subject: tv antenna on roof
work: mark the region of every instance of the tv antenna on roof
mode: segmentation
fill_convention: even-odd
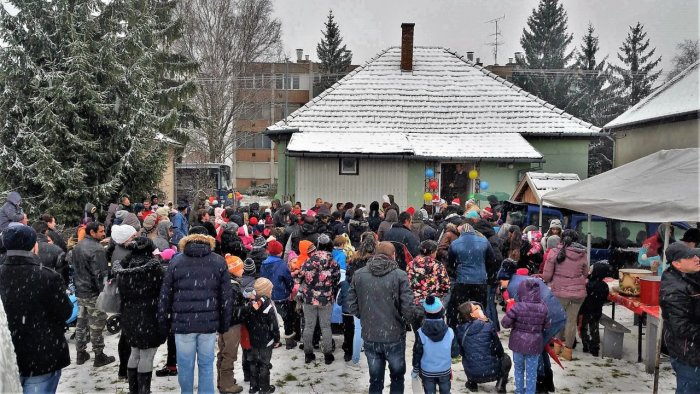
[[[490,35],[494,37],[494,42],[486,44],[494,47],[494,65],[498,64],[497,58],[498,56],[498,46],[504,44],[504,42],[499,41],[499,37],[502,36],[498,26],[498,22],[505,19],[505,13],[503,16],[486,21],[485,23],[495,23],[495,33]]]

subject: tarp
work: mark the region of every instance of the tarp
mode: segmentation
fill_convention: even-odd
[[[647,222],[668,222],[677,221],[700,222],[700,148],[663,150],[577,183],[545,194],[543,200],[555,206],[614,219]]]

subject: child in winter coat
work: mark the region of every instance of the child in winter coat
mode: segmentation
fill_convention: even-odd
[[[498,393],[505,393],[509,374],[512,364],[510,357],[504,351],[494,325],[485,315],[482,306],[475,302],[468,301],[458,307],[462,324],[457,327],[457,339],[459,343],[462,357],[462,363],[467,379],[467,388],[473,392],[478,391],[478,383],[484,383],[496,380],[496,389]]]
[[[436,394],[436,386],[441,394],[450,393],[452,372],[451,367],[451,358],[459,355],[460,351],[457,339],[452,329],[448,327],[444,319],[445,310],[439,298],[429,295],[422,304],[425,311],[425,319],[415,338],[413,350],[413,377],[420,376],[426,394]]]
[[[276,309],[283,319],[286,342],[286,348],[289,349],[296,347],[296,342],[291,338],[294,334],[293,321],[292,314],[294,311],[290,304],[290,295],[294,286],[294,282],[287,264],[282,260],[283,248],[281,243],[275,240],[271,240],[267,246],[268,257],[262,262],[260,276],[268,279],[273,283],[272,299]]]
[[[605,263],[594,264],[586,286],[587,290],[587,295],[581,307],[579,314],[582,315],[581,331],[580,333],[583,345],[583,351],[587,352],[596,357],[598,356],[600,347],[599,322],[602,315],[602,308],[608,298],[609,286],[602,280],[609,275],[609,265]]]
[[[241,392],[243,388],[235,383],[234,372],[234,364],[237,359],[241,336],[241,327],[243,320],[243,313],[245,306],[244,299],[242,294],[241,281],[244,269],[244,262],[237,256],[227,254],[225,257],[229,273],[231,274],[231,281],[232,295],[231,299],[232,307],[232,312],[231,323],[228,331],[218,335],[218,345],[219,351],[217,355],[217,369],[218,377],[217,381],[218,389],[221,394],[232,394]]]
[[[518,287],[519,302],[507,311],[502,321],[503,328],[513,328],[509,340],[509,347],[513,352],[513,361],[515,368],[515,377],[516,393],[534,394],[536,389],[538,359],[544,348],[544,330],[549,327],[550,321],[547,316],[548,312],[547,305],[540,299],[539,280],[528,279],[522,282]]]
[[[249,301],[244,311],[245,316],[244,320],[248,330],[251,348],[246,356],[250,369],[250,393],[260,392],[264,394],[275,392],[275,387],[270,384],[270,378],[271,360],[273,349],[280,341],[280,334],[275,309],[271,297],[273,287],[272,282],[265,278],[258,278],[254,284],[254,291],[246,291]]]
[[[346,243],[346,239],[343,235],[339,235],[334,238],[333,243],[333,248],[332,255],[333,259],[337,262],[339,267],[341,271],[341,277],[345,277],[344,276],[346,269],[347,256],[345,250],[344,252],[344,247]]]

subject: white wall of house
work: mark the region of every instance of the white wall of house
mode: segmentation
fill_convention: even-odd
[[[340,163],[339,158],[298,158],[296,168],[296,200],[301,202],[304,209],[314,206],[315,198],[319,197],[334,204],[338,202],[352,202],[356,205],[361,202],[367,206],[373,201],[379,201],[381,206],[382,194],[393,194],[400,207],[407,206],[406,195],[408,174],[406,161],[390,159],[358,159],[359,171],[358,175],[339,175]]]

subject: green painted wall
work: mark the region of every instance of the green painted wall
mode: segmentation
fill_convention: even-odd
[[[415,208],[423,206],[423,196],[425,192],[425,174],[426,162],[417,160],[406,161],[407,169],[407,198],[406,200],[409,206],[413,206]]]
[[[498,163],[486,162],[482,162],[480,165],[479,178],[480,180],[489,182],[489,189],[481,192],[487,193],[492,192],[504,192],[512,195],[516,187],[519,180],[519,171],[521,170],[526,171],[530,169],[530,163],[513,163],[512,168],[504,167],[498,167]]]
[[[577,173],[581,179],[587,178],[588,168],[588,153],[589,139],[582,139],[542,138],[536,139],[528,138],[528,142],[538,151],[542,154],[546,162],[542,164],[541,172],[556,173]],[[539,167],[536,163],[532,167]]]
[[[288,142],[285,140],[281,140],[276,144],[277,152],[278,172],[277,176],[278,184],[278,193],[282,196],[295,194],[296,182],[296,158],[288,157],[285,154]]]

